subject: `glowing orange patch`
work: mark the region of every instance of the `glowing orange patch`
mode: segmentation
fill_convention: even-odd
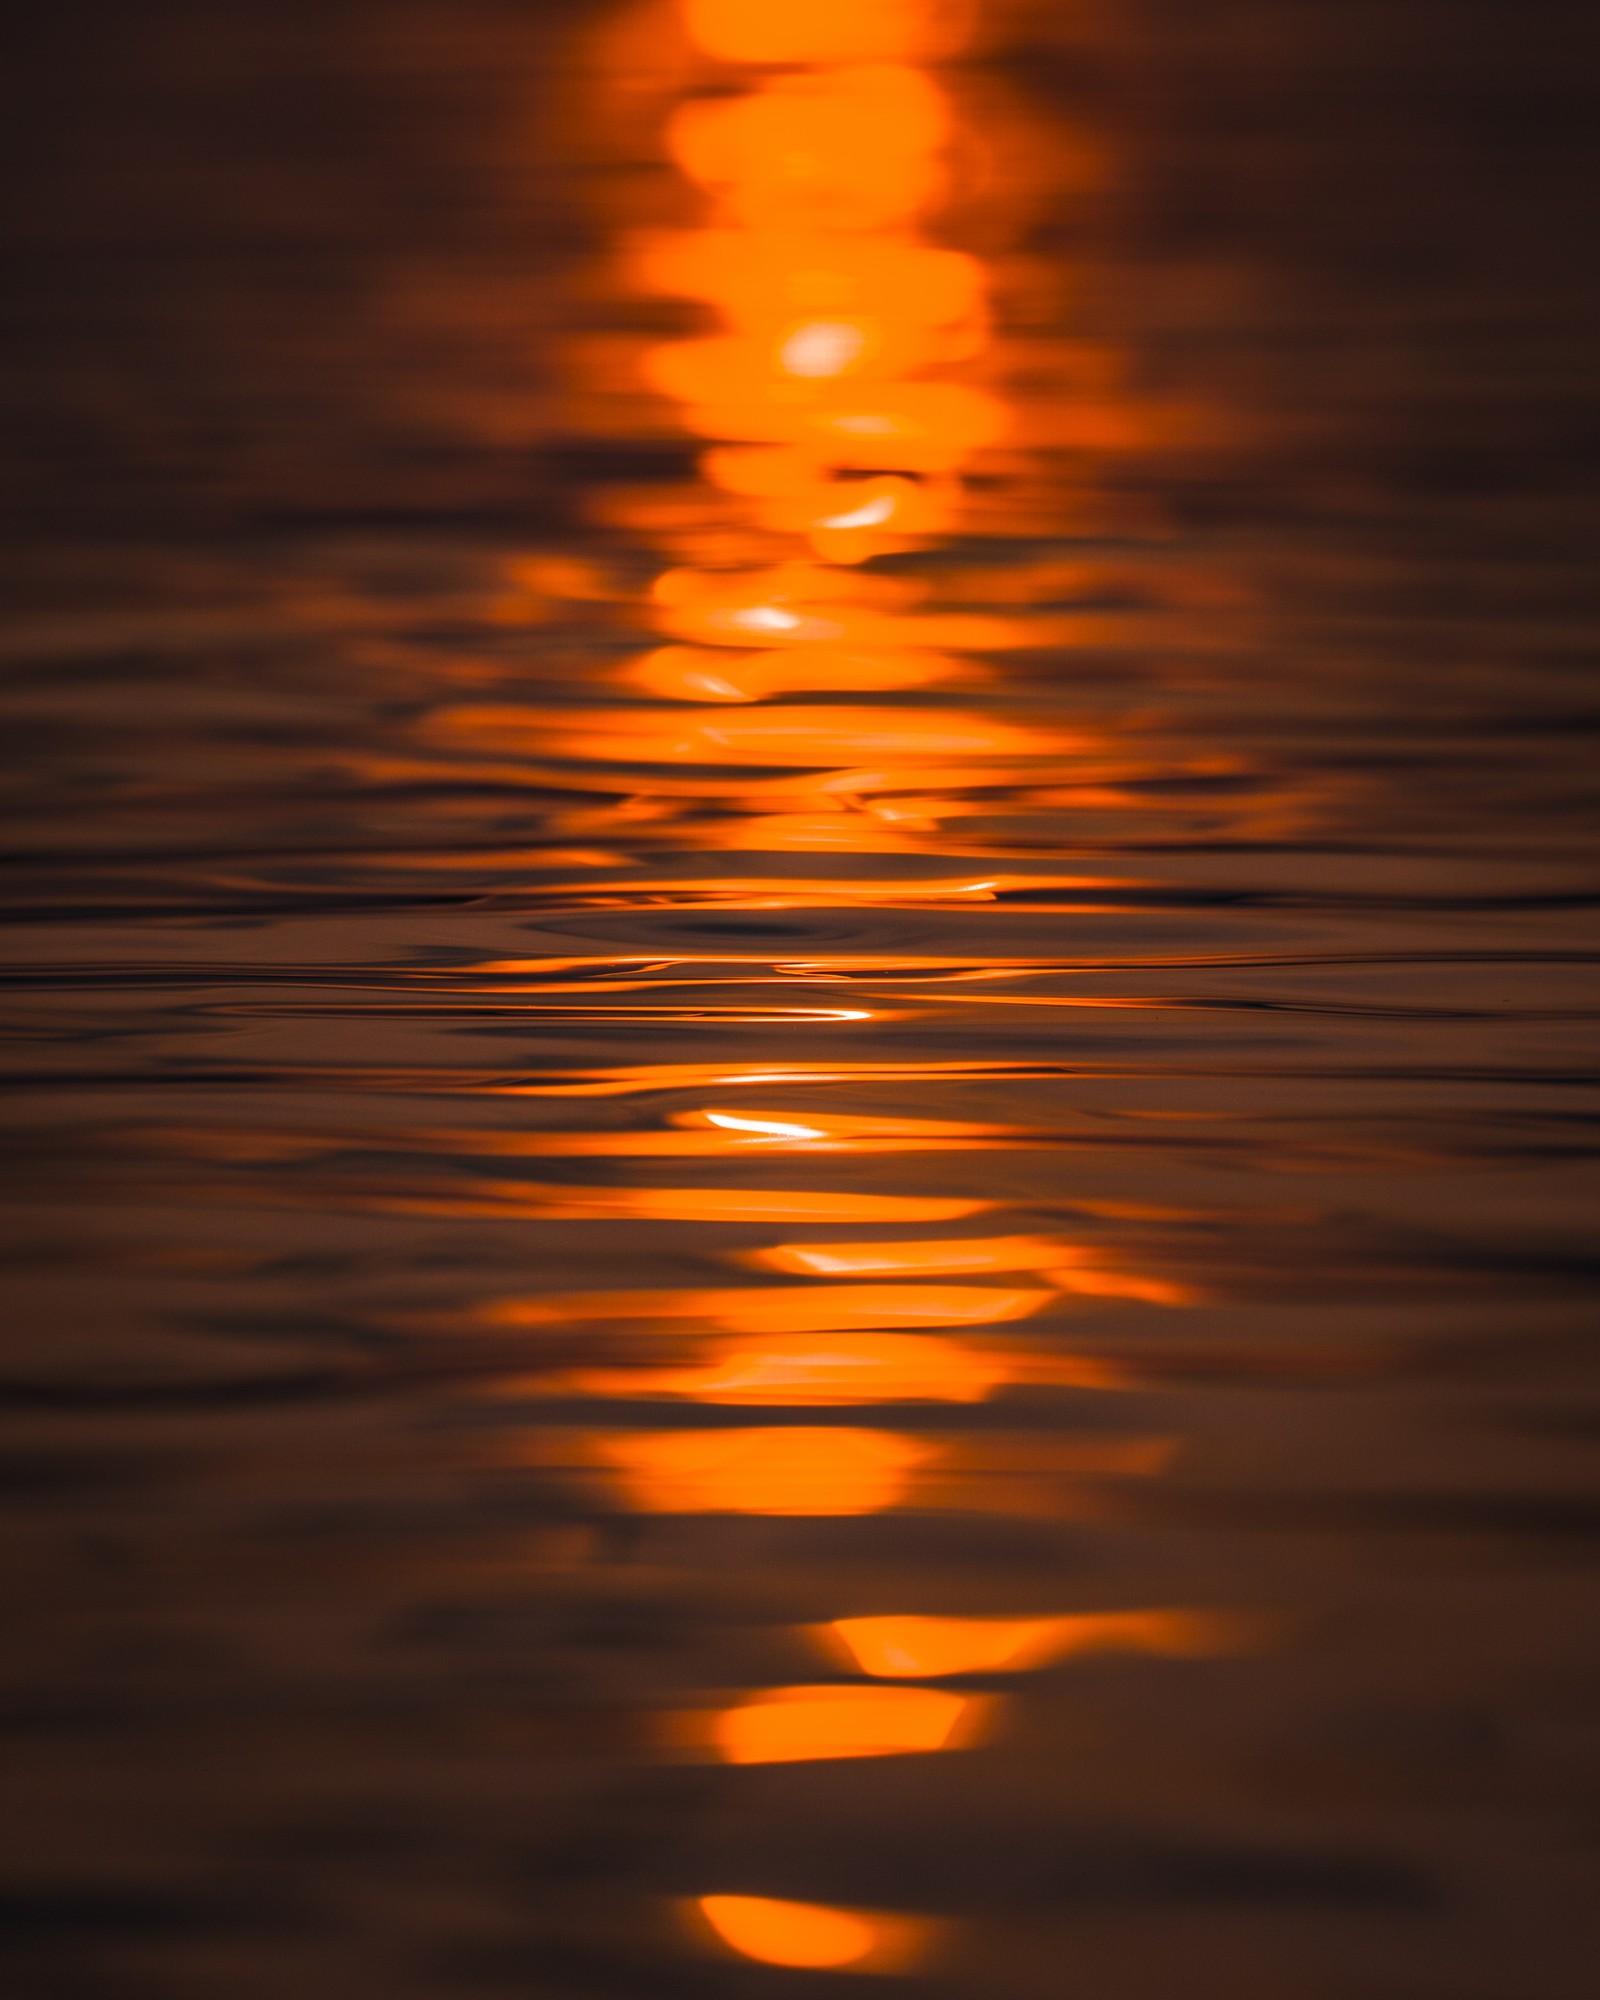
[[[876,1970],[898,1970],[914,1955],[932,1928],[914,1919],[757,1897],[714,1895],[700,1898],[696,1908],[724,1944],[745,1957],[767,1964],[823,1969],[857,1965]]]
[[[939,156],[950,126],[943,94],[924,72],[894,63],[871,63],[783,75],[740,97],[694,101],[676,112],[667,131],[668,151],[687,176],[716,191],[727,214],[744,223],[839,229],[878,229],[913,216],[940,190],[943,180]]]
[[[982,1212],[993,1205],[974,1198],[836,1194],[810,1190],[714,1189],[584,1188],[561,1184],[539,1187],[524,1184],[514,1189],[508,1184],[507,1191],[520,1193],[537,1211],[578,1216],[632,1217],[695,1222],[810,1222],[818,1224],[850,1223],[943,1222]]]
[[[581,1294],[554,1294],[484,1306],[478,1316],[491,1324],[538,1325],[595,1319],[697,1318],[710,1320],[732,1332],[800,1333],[838,1329],[984,1325],[1026,1317],[1052,1301],[1053,1292],[973,1286],[843,1285],[818,1288],[627,1290]]]
[[[618,677],[659,697],[689,701],[748,702],[791,691],[832,690],[879,691],[972,677],[972,664],[927,650],[809,645],[746,654],[684,646],[663,647],[627,665]]]
[[[727,708],[705,713],[637,708],[562,711],[489,705],[440,711],[429,722],[430,731],[459,740],[480,740],[504,750],[521,744],[553,757],[579,761],[794,767],[829,767],[882,759],[913,764],[929,760],[1041,755],[1062,747],[1052,734],[961,711],[795,706],[772,710]]]
[[[969,10],[944,0],[683,0],[682,12],[691,36],[705,51],[728,62],[744,64],[827,63],[926,56],[946,52],[959,42]]]
[[[646,289],[704,300],[719,307],[729,324],[749,335],[780,339],[797,327],[822,319],[864,319],[923,328],[972,327],[983,311],[983,275],[977,261],[964,253],[930,246],[902,236],[851,236],[829,231],[716,229],[663,233],[642,240],[631,255],[630,276]]]
[[[645,1512],[730,1512],[775,1515],[857,1515],[892,1507],[905,1493],[916,1468],[930,1456],[930,1448],[904,1436],[872,1430],[796,1428],[658,1433],[613,1436],[594,1440],[595,1455],[612,1469],[631,1505]]]
[[[566,1379],[566,1385],[583,1393],[678,1396],[719,1403],[808,1404],[934,1400],[965,1403],[983,1400],[1012,1373],[1003,1357],[970,1351],[953,1340],[915,1334],[841,1333],[803,1338],[768,1336],[725,1343],[716,1360],[706,1366],[664,1370],[586,1370]]]
[[[783,1688],[763,1692],[716,1717],[712,1739],[726,1761],[740,1764],[936,1752],[952,1747],[951,1738],[965,1711],[977,1705],[966,1698],[927,1690],[877,1687],[818,1686]]]

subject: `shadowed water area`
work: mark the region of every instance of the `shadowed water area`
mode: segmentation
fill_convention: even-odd
[[[4,704],[9,760],[7,1427],[7,2000],[1250,2000],[1587,2000],[1600,1884],[1594,1194],[1593,493],[1593,109],[1575,10],[1399,0],[949,6],[938,0],[651,0],[633,7],[386,0],[66,5],[31,18],[8,76]]]

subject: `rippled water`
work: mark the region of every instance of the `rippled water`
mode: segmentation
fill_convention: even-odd
[[[1136,13],[718,0],[640,8],[161,5],[36,23],[15,117],[14,613],[0,636],[12,739],[10,1360],[9,1860],[1,1898],[25,2000],[403,2000],[897,1993],[924,2000],[1574,2000],[1589,1993],[1598,1821],[1593,1149],[1592,539],[1581,488],[1584,114],[1564,12],[1151,4]]]

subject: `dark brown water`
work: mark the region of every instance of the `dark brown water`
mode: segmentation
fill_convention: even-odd
[[[0,645],[12,742],[7,1605],[7,2000],[824,2000],[1587,2000],[1600,1881],[1594,1208],[1593,451],[1592,110],[1575,9],[1310,1],[987,10],[963,43],[889,45],[940,9],[700,3],[694,40],[670,8],[155,3],[41,13],[8,80],[10,601]]]

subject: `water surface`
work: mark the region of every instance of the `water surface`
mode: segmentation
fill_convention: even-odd
[[[14,612],[0,637],[17,768],[11,811],[11,1579],[9,1923],[28,2000],[401,2000],[902,1993],[913,2000],[1576,2000],[1587,1992],[1595,1872],[1594,849],[1583,445],[1582,105],[1565,14],[1468,8],[956,9],[927,4],[191,8],[168,0],[131,18],[84,7],[35,25],[17,118]]]

